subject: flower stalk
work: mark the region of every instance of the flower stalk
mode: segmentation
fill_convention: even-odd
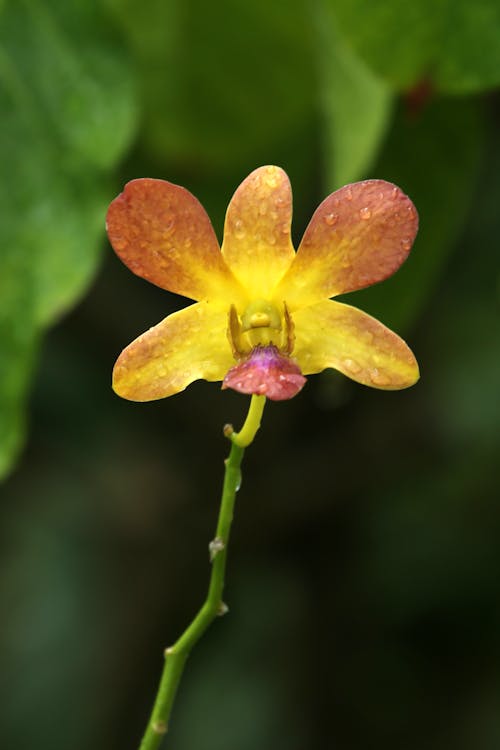
[[[202,606],[188,627],[173,645],[164,650],[165,662],[152,712],[139,750],[157,750],[168,730],[168,724],[174,700],[188,656],[193,648],[216,617],[225,614],[227,610],[222,598],[224,585],[228,545],[234,509],[235,498],[241,482],[241,464],[245,449],[251,444],[259,428],[266,399],[262,396],[253,395],[244,425],[240,431],[236,433],[230,425],[225,426],[224,433],[232,443],[229,455],[225,462],[225,472],[219,514],[215,536],[209,546],[211,565],[211,572],[207,596]]]

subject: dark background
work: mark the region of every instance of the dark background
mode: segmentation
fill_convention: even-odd
[[[211,628],[188,662],[165,745],[181,750],[444,748],[490,750],[500,746],[500,548],[498,387],[500,376],[498,333],[500,201],[499,82],[497,3],[456,4],[453,24],[443,3],[429,13],[423,0],[402,18],[393,2],[254,3],[78,2],[5,2],[0,12],[2,25],[0,149],[4,157],[0,322],[1,440],[5,481],[0,508],[1,708],[0,746],[17,750],[122,750],[138,746],[162,666],[162,651],[185,627],[204,598],[209,572],[207,546],[214,530],[227,443],[221,434],[224,422],[242,423],[248,399],[201,381],[168,400],[142,405],[122,401],[110,390],[110,372],[118,352],[138,334],[187,302],[134,277],[114,256],[104,238],[106,204],[133,176],[161,177],[185,186],[203,202],[220,238],[225,208],[238,183],[259,164],[277,163],[289,173],[294,191],[294,238],[298,241],[316,205],[342,182],[371,176],[395,181],[412,197],[420,213],[421,229],[410,258],[401,271],[381,286],[351,295],[349,300],[403,334],[418,358],[422,380],[408,391],[386,393],[364,388],[331,371],[310,378],[302,393],[290,402],[267,405],[258,439],[246,453],[231,542],[226,593],[230,613]]]

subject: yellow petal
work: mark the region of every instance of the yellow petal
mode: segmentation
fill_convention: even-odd
[[[328,367],[335,368],[350,378],[362,384],[381,389],[394,390],[405,388],[414,384],[419,378],[418,365],[412,352],[402,339],[374,318],[354,307],[333,301],[327,300],[299,310],[293,316],[296,337],[293,355],[305,375],[319,372]]]
[[[234,362],[227,336],[227,310],[202,302],[190,306],[169,316],[160,323],[137,338],[120,354],[113,371],[113,388],[118,395],[133,401],[148,401],[163,398],[182,391],[192,382],[200,378],[210,381],[222,380]]]
[[[268,298],[272,296],[272,290],[288,268],[295,255],[291,240],[292,195],[289,179],[283,170],[274,166],[266,166],[253,171],[241,184],[236,191],[229,205],[226,215],[222,253],[230,269],[246,290],[249,298]]]
[[[221,254],[217,239],[207,214],[195,197],[184,188],[163,180],[144,178],[129,182],[122,193],[112,202],[108,210],[106,222],[110,242],[120,258],[134,273],[167,290],[197,300],[211,300],[235,296],[238,285],[227,267]]]
[[[360,289],[380,281],[393,274],[407,257],[418,229],[418,215],[412,202],[397,186],[382,180],[368,180],[343,187],[329,196],[320,204],[307,228],[292,265],[279,286],[276,296],[284,298],[291,310],[340,294]]]

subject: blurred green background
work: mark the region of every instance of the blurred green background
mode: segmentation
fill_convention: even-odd
[[[340,184],[370,176],[395,181],[413,198],[421,216],[420,234],[405,267],[386,283],[351,296],[352,301],[401,333],[417,354],[423,378],[409,391],[386,393],[363,388],[330,371],[311,379],[296,400],[268,406],[261,434],[246,456],[226,583],[230,615],[215,623],[188,663],[165,746],[185,750],[421,749],[490,750],[500,747],[500,512],[498,493],[500,348],[498,344],[500,197],[500,5],[498,0],[416,0],[411,5],[393,0],[252,0],[2,0],[0,8],[0,464],[2,476],[0,572],[1,747],[19,750],[134,750],[144,727],[160,671],[162,650],[182,631],[204,596],[208,575],[207,544],[213,534],[226,447],[221,424],[242,421],[247,399],[202,381],[163,403],[133,404],[119,400],[110,390],[110,370],[119,351],[140,333],[186,302],[133,276],[113,255],[103,235],[106,206],[128,179],[150,175],[183,184],[203,202],[220,237],[226,203],[241,180],[255,167],[271,162],[287,169],[294,191],[294,236],[298,241],[317,203]]]

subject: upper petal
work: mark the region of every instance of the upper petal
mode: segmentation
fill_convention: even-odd
[[[214,230],[204,209],[195,197],[186,189],[163,180],[144,178],[128,182],[123,191],[111,204],[108,210],[106,222],[110,242],[121,260],[136,274],[167,290],[198,300],[210,300],[232,295],[238,286],[222,257]]]
[[[292,309],[340,294],[356,290],[383,280],[395,272],[407,257],[418,229],[418,215],[412,202],[397,186],[382,180],[368,180],[346,186],[333,193],[322,202],[314,214],[307,228],[293,263],[280,284],[278,292]]]
[[[209,303],[200,302],[174,313],[136,339],[120,354],[113,371],[113,388],[118,395],[133,401],[148,401],[163,398],[181,391],[194,380],[201,379],[212,381],[222,380],[234,362],[227,336],[227,311]]]
[[[253,171],[240,185],[231,199],[226,215],[222,253],[233,273],[245,288],[250,298],[268,298],[276,285],[290,265],[295,255],[291,239],[292,197],[289,179],[283,170],[275,166],[264,166]]]
[[[372,387],[390,390],[402,389],[413,385],[419,378],[418,364],[412,352],[401,338],[374,318],[354,307],[330,300],[326,300],[310,307],[299,310],[294,314],[296,340],[293,354],[305,375],[319,372],[328,367],[335,368],[355,381]]]

